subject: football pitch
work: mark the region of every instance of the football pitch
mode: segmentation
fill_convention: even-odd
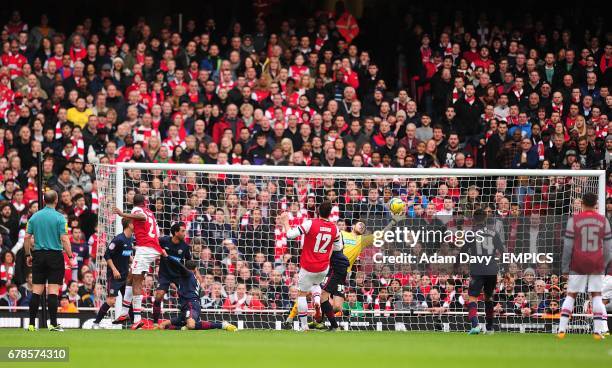
[[[0,347],[69,347],[69,363],[0,362],[0,367],[106,367],[210,367],[310,367],[322,366],[333,367],[554,367],[603,367],[612,364],[612,339],[594,341],[590,335],[570,335],[560,341],[550,334],[520,334],[500,333],[493,335],[468,336],[457,333],[397,332],[339,332],[333,333],[314,331],[303,333],[291,331],[260,331],[252,330],[233,333],[222,331],[138,331],[112,330],[68,330],[62,334],[43,331],[30,333],[20,329],[0,329]]]

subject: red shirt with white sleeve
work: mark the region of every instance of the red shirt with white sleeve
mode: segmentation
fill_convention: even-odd
[[[130,214],[144,214],[146,218],[145,220],[133,220],[135,239],[135,246],[140,247],[149,247],[154,249],[161,253],[162,253],[162,249],[159,244],[159,229],[154,215],[148,208],[135,206],[132,210]]]
[[[336,224],[326,219],[318,218],[305,220],[302,224],[287,231],[287,239],[293,239],[300,235],[304,235],[302,238],[302,250],[300,258],[300,267],[309,272],[316,273],[325,271],[329,266],[332,250],[337,251],[341,251],[343,246],[340,234]]]
[[[569,219],[566,227],[562,265],[563,272],[584,275],[604,274],[607,265],[610,260],[610,250],[612,247],[612,231],[608,220],[602,215],[594,211],[585,211],[575,215]]]

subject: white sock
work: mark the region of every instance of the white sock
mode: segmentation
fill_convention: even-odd
[[[573,312],[574,304],[574,298],[570,296],[567,296],[564,301],[561,310],[561,316],[559,326],[559,332],[566,332],[569,320],[570,317]]]
[[[596,333],[604,333],[605,331],[604,323],[608,321],[603,319],[603,315],[606,314],[606,310],[602,300],[602,295],[592,297],[592,305],[594,329],[593,332]]]
[[[300,322],[301,322],[302,328],[307,329],[308,327],[307,315],[308,311],[308,306],[306,296],[299,296],[297,301],[298,303],[298,314]]]
[[[607,317],[607,311],[604,311],[602,324],[603,326],[603,328],[602,333],[606,333],[609,332]]]
[[[129,309],[132,303],[133,293],[133,291],[132,286],[126,286],[125,290],[125,294],[123,295],[122,308],[122,315],[125,315],[129,313]]]
[[[313,303],[319,305],[321,304],[321,287],[318,285],[316,285],[311,288],[311,291],[313,299]]]
[[[142,295],[134,295],[132,301],[133,310],[134,316],[134,323],[138,323],[141,319],[142,303]]]

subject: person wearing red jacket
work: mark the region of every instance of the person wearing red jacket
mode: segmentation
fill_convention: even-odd
[[[481,67],[485,70],[489,70],[490,65],[495,63],[494,61],[490,59],[490,55],[489,48],[486,46],[482,46],[480,49],[479,58],[473,62],[472,68],[474,71],[477,67]]]
[[[348,57],[342,59],[342,62],[341,66],[343,71],[344,77],[343,82],[356,89],[358,89],[359,85],[359,77],[357,72],[353,71],[351,67],[350,60]]]
[[[11,79],[13,79],[22,75],[22,67],[27,61],[26,57],[19,53],[19,46],[17,41],[13,40],[10,45],[10,51],[1,55],[0,58],[0,64],[4,66],[8,67],[10,73]]]
[[[87,57],[87,49],[83,45],[82,39],[80,35],[75,35],[73,38],[69,53],[72,61],[74,63],[83,59]]]
[[[214,124],[213,129],[212,135],[213,141],[219,145],[223,136],[224,131],[227,129],[231,129],[234,138],[237,137],[241,129],[246,127],[244,123],[238,116],[238,107],[234,104],[229,104],[226,110],[226,114],[224,118]]]

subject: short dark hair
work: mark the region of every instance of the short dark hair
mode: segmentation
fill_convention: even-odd
[[[145,199],[144,195],[143,195],[139,193],[135,194],[133,199],[133,203],[135,206],[139,206],[144,205],[145,201]]]
[[[191,260],[187,260],[185,263],[185,267],[189,270],[191,271],[195,270],[198,266],[198,262],[196,261]]]
[[[487,216],[486,212],[482,209],[479,208],[475,210],[473,214],[473,219],[474,223],[479,224],[481,224],[485,222]]]
[[[121,223],[124,230],[131,224],[132,220],[128,218],[122,218]]]
[[[185,224],[182,222],[176,222],[171,226],[170,231],[171,235],[173,235],[173,236],[179,231],[181,227],[185,227]]]
[[[327,200],[325,200],[319,205],[318,212],[320,217],[324,218],[328,218],[331,214],[332,206],[333,208],[331,201]]]
[[[590,207],[595,207],[598,201],[598,195],[592,192],[587,192],[589,193],[585,193],[582,197],[582,201],[585,206]]]

